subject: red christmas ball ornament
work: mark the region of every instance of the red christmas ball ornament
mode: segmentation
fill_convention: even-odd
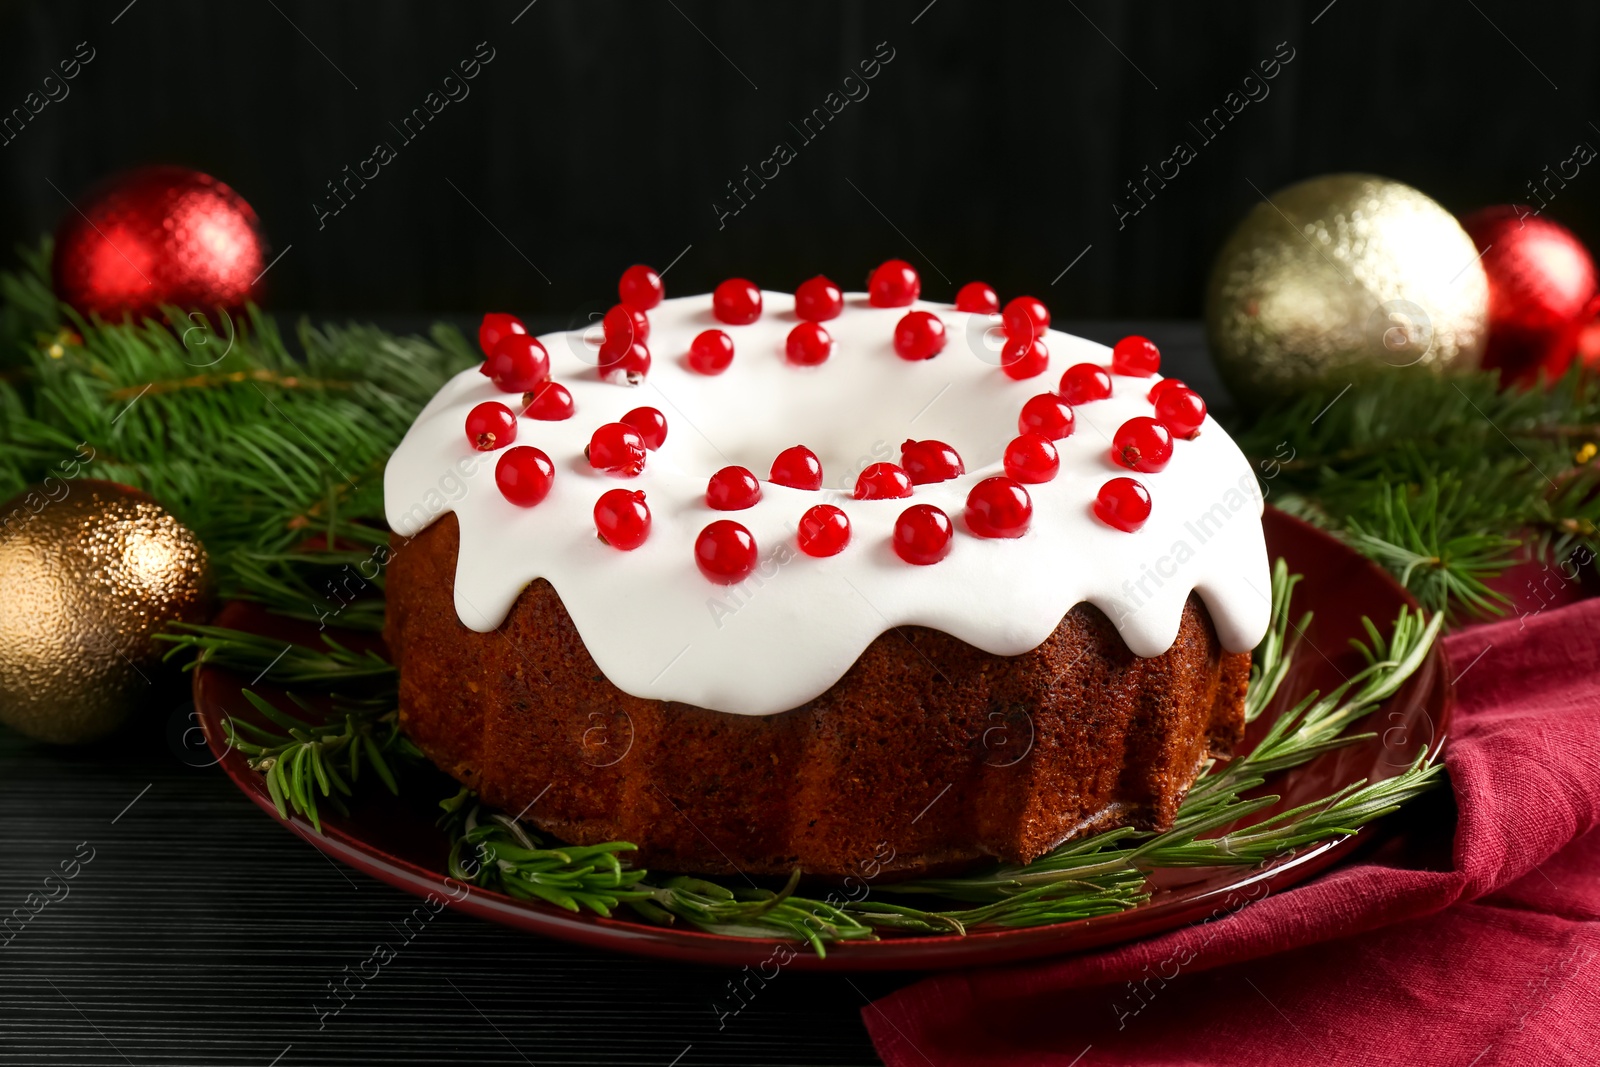
[[[1463,219],[1461,223],[1482,253],[1480,261],[1488,279],[1488,332],[1482,367],[1500,370],[1505,383],[1531,384],[1542,371],[1549,378],[1560,376],[1571,362],[1581,330],[1593,315],[1586,311],[1600,286],[1591,254],[1570,230],[1523,207],[1507,205],[1483,209]]]
[[[158,316],[162,305],[208,310],[219,306],[231,312],[262,298],[262,277],[269,263],[265,239],[256,213],[235,190],[212,176],[178,166],[151,166],[121,174],[78,200],[56,231],[53,268],[55,294],[83,314],[98,314],[110,320]]]

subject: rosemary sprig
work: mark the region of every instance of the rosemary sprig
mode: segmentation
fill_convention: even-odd
[[[612,842],[589,846],[544,848],[541,840],[518,821],[501,813],[485,813],[466,790],[441,803],[453,841],[448,863],[452,878],[524,899],[537,899],[571,911],[587,910],[608,917],[623,904],[648,921],[666,926],[681,920],[702,930],[733,936],[789,939],[807,942],[822,956],[827,942],[875,937],[873,929],[830,902],[794,895],[801,874],[797,869],[785,887],[778,891],[756,888],[728,888],[708,879],[680,875],[649,882],[649,871],[627,868],[619,856],[637,849],[632,843]]]
[[[399,786],[391,761],[415,762],[426,758],[398,729],[398,711],[381,703],[337,707],[331,717],[324,713],[322,722],[313,723],[283,711],[247,688],[242,694],[257,711],[282,732],[276,731],[233,716],[224,721],[229,746],[245,754],[252,768],[263,774],[280,818],[289,819],[289,811],[305,815],[320,834],[321,825],[318,795],[328,800],[340,814],[349,814],[342,798],[352,796],[364,765],[369,766],[391,793],[398,796]],[[317,714],[310,704],[291,692],[290,697],[303,712]]]

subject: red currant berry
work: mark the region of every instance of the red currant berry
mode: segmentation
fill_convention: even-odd
[[[943,350],[947,340],[947,331],[944,323],[935,314],[925,311],[912,311],[903,316],[895,328],[893,344],[896,352],[901,358],[909,361],[924,360],[931,358]]]
[[[895,464],[879,462],[867,466],[858,477],[854,491],[854,497],[859,500],[878,499],[893,499],[909,497],[913,494],[913,483],[905,471]]]
[[[1195,392],[1181,385],[1165,391],[1158,396],[1155,403],[1156,418],[1176,436],[1190,439],[1196,435],[1206,416],[1207,409],[1204,400]]]
[[[526,328],[519,318],[505,313],[486,313],[481,323],[478,334],[480,348],[486,356],[490,355],[503,338],[512,334],[527,334]]]
[[[964,463],[954,448],[947,444],[934,440],[917,441],[908,439],[901,446],[901,466],[915,485],[935,483],[951,479],[965,473]]]
[[[1116,432],[1113,438],[1113,459],[1120,464],[1134,470],[1149,473],[1159,472],[1169,463],[1172,453],[1172,437],[1166,426],[1152,418],[1139,416],[1128,420]]]
[[[658,450],[667,438],[668,426],[664,416],[659,410],[651,407],[641,407],[632,410],[622,416],[620,421],[636,430],[642,438],[648,450]]]
[[[688,356],[688,362],[691,369],[704,375],[717,375],[726,370],[731,363],[734,353],[733,341],[725,332],[718,329],[708,329],[697,335],[691,344]]]
[[[1075,428],[1075,417],[1072,407],[1052,392],[1033,397],[1025,403],[1019,416],[1018,429],[1019,434],[1036,433],[1052,441],[1061,439],[1071,435]]]
[[[902,260],[889,260],[874,269],[869,278],[868,285],[869,303],[875,307],[904,307],[914,302],[920,294],[920,279],[915,269],[908,263]]]
[[[1009,477],[998,476],[985,479],[972,488],[968,495],[964,517],[968,528],[977,536],[989,538],[1019,538],[1030,528],[1033,511],[1031,498],[1024,486]]]
[[[952,525],[946,513],[933,505],[919,504],[908,508],[897,518],[893,533],[893,549],[902,560],[915,565],[931,565],[945,558],[951,550],[953,535]]]
[[[709,524],[700,532],[695,544],[696,563],[703,575],[711,581],[723,584],[735,584],[747,578],[754,571],[758,558],[758,550],[754,539],[749,530],[733,520],[718,520]]]
[[[494,401],[477,404],[468,414],[465,425],[468,442],[475,450],[490,451],[507,446],[516,439],[516,415],[504,404]]]
[[[562,421],[574,415],[575,406],[571,393],[564,385],[550,381],[541,383],[534,389],[523,393],[521,415],[540,421]]]
[[[537,339],[523,334],[510,334],[500,340],[485,363],[488,374],[500,390],[507,392],[521,392],[533,389],[550,377],[550,365],[547,351]]]
[[[1094,514],[1108,525],[1125,532],[1134,532],[1144,525],[1151,511],[1151,499],[1146,488],[1137,480],[1126,477],[1118,477],[1107,481],[1098,492],[1094,506]]]
[[[1175,378],[1162,378],[1151,387],[1147,394],[1147,398],[1153,405],[1162,393],[1170,389],[1180,387],[1186,387],[1185,383]]]
[[[1099,365],[1081,362],[1070,367],[1063,373],[1058,392],[1069,403],[1075,405],[1108,398],[1112,395],[1112,382],[1109,374]]]
[[[602,380],[614,384],[635,386],[643,382],[649,371],[652,362],[649,350],[643,343],[636,341],[624,347],[612,348],[609,341],[600,347],[598,369]]]
[[[1048,350],[1043,340],[1011,337],[1004,344],[1001,354],[1001,367],[1005,374],[1015,380],[1022,380],[1039,375],[1048,369],[1049,357]]]
[[[610,490],[600,496],[594,507],[594,522],[601,542],[622,550],[632,550],[642,545],[647,538],[651,527],[651,514],[642,491],[619,489]]]
[[[1004,468],[1010,477],[1020,482],[1032,484],[1043,483],[1053,480],[1059,472],[1060,465],[1058,453],[1052,441],[1040,434],[1028,433],[1015,438],[1007,445],[1003,458]]]
[[[797,317],[804,321],[819,322],[830,320],[840,315],[843,309],[843,294],[839,287],[825,276],[819,275],[800,284],[795,293],[795,310]]]
[[[712,304],[713,314],[721,322],[736,325],[745,325],[755,322],[762,312],[762,292],[750,281],[739,278],[731,278],[719,284],[714,291]]]
[[[1113,348],[1111,369],[1115,373],[1128,376],[1148,377],[1158,372],[1160,364],[1160,354],[1156,345],[1142,336],[1131,335],[1119,340]]]
[[[845,548],[850,540],[851,530],[848,516],[838,507],[823,504],[815,506],[806,511],[800,522],[797,535],[798,545],[802,552],[812,557],[829,557],[837,554]]]
[[[707,505],[716,510],[730,511],[743,510],[754,506],[761,498],[760,484],[752,472],[741,466],[729,466],[719,470],[709,478],[706,496]]]
[[[812,491],[821,489],[823,478],[823,469],[816,454],[804,446],[797,445],[784,450],[776,457],[770,470],[769,480],[775,484],[791,488]]]
[[[789,362],[804,366],[819,365],[829,358],[835,346],[831,335],[821,324],[813,322],[802,322],[790,331],[786,344],[786,354]]]
[[[646,460],[646,448],[643,438],[636,429],[623,423],[617,422],[602,425],[595,430],[584,453],[592,467],[610,474],[623,477],[634,477],[643,470]]]
[[[965,284],[957,293],[955,304],[957,311],[984,314],[995,314],[1001,309],[998,296],[993,288],[980,280]]]
[[[648,341],[650,329],[648,318],[644,312],[619,304],[609,309],[602,318],[602,332],[606,341],[618,346],[624,346],[636,342],[644,343]]]
[[[523,507],[531,507],[541,502],[550,491],[555,473],[553,464],[546,452],[531,446],[518,446],[507,450],[497,462],[495,473],[496,483],[502,494],[510,503]]]
[[[618,284],[619,299],[621,304],[644,313],[659,305],[664,297],[664,286],[660,275],[650,267],[640,264],[629,267],[622,275]]]
[[[1047,307],[1039,300],[1030,296],[1019,296],[1008,302],[1001,313],[1005,331],[1008,337],[1033,340],[1044,336],[1050,323],[1050,315]]]

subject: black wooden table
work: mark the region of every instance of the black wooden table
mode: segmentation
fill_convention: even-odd
[[[416,899],[333,862],[258,810],[194,746],[192,708],[179,698],[151,708],[143,723],[116,742],[85,749],[54,749],[0,730],[0,919],[40,896],[56,897],[22,928],[0,932],[0,1064],[261,1067],[321,1064],[628,1065],[865,1065],[878,1063],[858,1014],[870,999],[915,979],[915,974],[832,976],[784,972],[732,1014],[727,971],[613,955],[532,937],[445,910],[409,939],[399,926]],[[1219,402],[1222,396],[1195,323],[1143,323],[1137,328],[1163,347],[1165,369]],[[352,973],[372,975],[375,946],[395,951],[350,999],[337,1000],[329,989]],[[1064,328],[1108,343],[1134,328],[1129,324],[1079,323]],[[45,879],[77,861],[77,876],[67,883]]]

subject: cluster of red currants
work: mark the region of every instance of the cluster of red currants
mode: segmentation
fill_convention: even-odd
[[[1056,392],[1037,395],[1022,405],[1017,435],[1004,450],[1005,475],[984,479],[969,491],[963,518],[974,536],[1015,539],[1030,529],[1033,507],[1026,485],[1052,481],[1061,469],[1056,443],[1075,431],[1074,406],[1112,396],[1112,374],[1148,378],[1159,372],[1159,350],[1144,337],[1126,337],[1113,348],[1110,370],[1087,362],[1067,368]],[[486,314],[478,334],[486,358],[481,369],[502,391],[521,394],[521,416],[548,421],[570,418],[575,411],[571,392],[551,379],[548,352],[513,315]],[[1203,399],[1176,379],[1162,379],[1147,393],[1156,416],[1129,418],[1113,436],[1112,461],[1137,472],[1160,472],[1171,459],[1174,437],[1193,438],[1207,414]],[[662,280],[651,268],[636,264],[619,279],[619,302],[603,316],[598,372],[609,382],[637,384],[650,369],[648,312],[664,299]],[[518,413],[498,401],[476,405],[465,420],[468,442],[479,451],[506,449],[496,466],[496,482],[504,498],[528,508],[546,499],[556,472],[549,455],[534,446],[515,446]],[[1000,316],[1007,337],[1000,367],[1019,381],[1047,370],[1049,310],[1034,297],[1016,297],[1002,308],[993,287],[973,281],[958,291],[957,311]],[[907,440],[898,463],[873,463],[859,474],[853,494],[858,500],[910,498],[916,485],[945,481],[966,473],[960,454],[945,442]],[[619,477],[636,477],[667,436],[667,420],[657,408],[641,407],[595,430],[583,454],[594,469]],[[799,366],[821,364],[836,346],[823,324],[843,313],[843,291],[820,275],[798,287],[794,304],[801,323],[788,335],[786,357]],[[714,582],[737,583],[752,574],[759,556],[754,537],[744,525],[726,518],[706,525],[695,542],[695,558],[701,571]],[[922,566],[948,556],[955,532],[947,514],[931,504],[908,507],[896,520],[892,547],[903,560]],[[592,514],[601,541],[624,551],[638,548],[648,539],[652,517],[643,492],[618,488],[600,495]],[[1103,484],[1092,509],[1107,524],[1130,533],[1142,527],[1151,512],[1150,493],[1134,478],[1118,477]],[[841,508],[821,503],[804,512],[795,537],[802,553],[819,558],[836,555],[850,543],[850,520]],[[895,327],[894,350],[906,360],[930,359],[944,349],[946,324],[929,311],[909,311]],[[868,279],[868,300],[876,307],[908,307],[920,296],[920,278],[910,264],[895,259],[878,266]],[[717,511],[745,510],[761,500],[761,483],[748,468],[729,465],[709,478],[705,502]],[[713,315],[728,325],[749,325],[762,313],[762,292],[750,281],[734,277],[719,284],[712,297]],[[771,484],[811,491],[822,489],[823,467],[814,451],[799,445],[781,451],[768,471]],[[710,328],[693,339],[687,364],[700,374],[721,374],[731,363],[735,348],[728,332]]]

